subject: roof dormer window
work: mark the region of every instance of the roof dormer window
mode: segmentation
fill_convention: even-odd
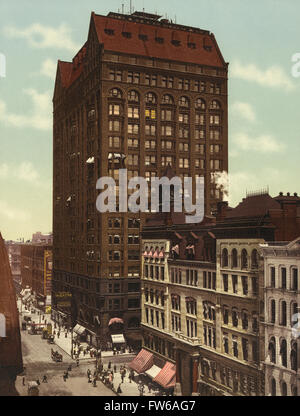
[[[140,40],[147,41],[148,40],[148,36],[144,34],[140,34],[139,37]]]
[[[123,37],[127,38],[131,38],[132,36],[131,32],[124,32],[126,31],[122,32]]]
[[[160,37],[156,37],[155,40],[157,43],[162,44],[164,43],[164,38]]]
[[[181,41],[176,39],[173,39],[172,42],[173,45],[176,46],[180,46],[181,45]]]
[[[104,30],[104,31],[106,34],[111,36],[114,35],[114,30],[112,29],[107,29],[109,28],[105,29]]]

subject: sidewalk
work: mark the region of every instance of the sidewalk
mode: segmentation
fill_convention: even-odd
[[[62,329],[59,339],[57,336],[57,329],[55,329],[56,335],[54,336],[54,340],[55,344],[70,356],[71,356],[72,344],[72,336],[69,331],[66,338],[65,333]],[[36,323],[45,323],[45,321],[52,324],[54,331],[55,322],[51,320],[51,315],[43,314],[39,315],[36,313],[32,315],[31,310],[29,314],[27,311],[26,315],[31,317],[32,321]],[[80,361],[84,360],[87,361],[95,361],[96,357],[91,357],[89,352],[85,356],[81,351],[79,358]],[[103,358],[115,357],[112,350],[110,351],[100,351]],[[136,354],[127,352],[118,355],[121,356],[126,356],[130,357],[131,356],[134,358]],[[81,345],[85,350],[89,344],[82,342]],[[25,307],[23,304],[22,310],[23,308],[22,318],[24,317]],[[18,304],[19,312],[21,309],[21,304],[19,299]],[[75,335],[73,331],[73,338]],[[41,318],[44,316],[44,320]],[[36,310],[36,308],[32,308]]]

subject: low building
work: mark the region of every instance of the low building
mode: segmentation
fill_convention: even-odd
[[[36,244],[25,244],[21,246],[21,262],[22,284],[22,289],[30,288],[35,297],[36,306],[40,309],[44,310],[51,305],[52,272],[52,245]]]
[[[265,375],[266,395],[275,396],[300,396],[300,311],[299,307],[300,295],[300,282],[299,278],[300,262],[300,238],[288,243],[270,243],[261,245],[261,249],[264,260],[265,288],[265,294],[264,307],[265,321],[264,325],[265,331],[265,349],[266,353],[265,366]]]

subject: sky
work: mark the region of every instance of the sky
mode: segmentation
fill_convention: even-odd
[[[158,13],[182,24],[201,28],[213,32],[225,59],[229,64],[229,204],[235,207],[247,192],[269,187],[270,195],[275,196],[282,192],[300,193],[299,174],[300,127],[299,122],[300,79],[292,71],[292,56],[300,51],[300,30],[299,26],[300,0],[188,0],[184,2],[180,0],[133,0],[134,9]],[[30,238],[35,231],[49,232],[52,228],[52,100],[57,60],[71,60],[87,38],[91,12],[105,15],[111,11],[121,11],[123,1],[79,0],[0,0],[0,230],[5,239]],[[123,0],[125,12],[129,11],[129,1]],[[6,61],[4,76],[3,57]]]

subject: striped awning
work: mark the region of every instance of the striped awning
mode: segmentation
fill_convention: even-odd
[[[170,388],[175,386],[176,380],[176,369],[175,365],[169,362],[166,362],[166,363],[160,372],[153,380],[155,382],[159,384],[164,388]]]
[[[172,247],[172,251],[176,253],[177,254],[179,254],[179,245],[174,245],[176,246]]]
[[[164,258],[164,249],[162,249],[159,254],[159,258]]]
[[[114,324],[124,324],[124,323],[123,319],[119,318],[113,318],[109,321],[108,326],[110,326]]]
[[[142,349],[129,365],[129,367],[138,373],[143,373],[148,370],[153,366],[153,354],[148,351],[144,349]]]
[[[158,249],[154,252],[153,257],[154,258],[159,258],[159,249]]]

